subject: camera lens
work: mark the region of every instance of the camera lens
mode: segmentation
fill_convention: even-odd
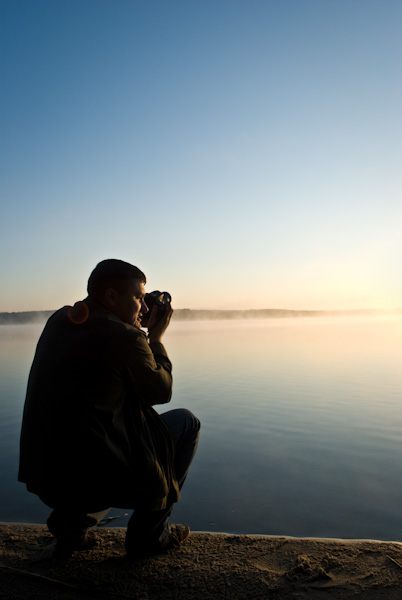
[[[146,294],[144,300],[150,310],[153,305],[157,305],[159,309],[160,308],[164,309],[171,301],[171,297],[170,293],[166,292],[167,291],[161,292],[157,290]]]

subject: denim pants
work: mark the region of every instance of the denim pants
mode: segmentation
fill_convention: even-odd
[[[175,456],[174,465],[177,479],[181,490],[187,475],[192,461],[197,449],[200,429],[200,422],[188,409],[176,409],[160,415],[172,431],[175,447]],[[143,543],[149,546],[156,546],[161,539],[168,534],[168,520],[173,509],[172,505],[163,510],[157,511],[135,510],[128,523],[126,541],[126,547]]]
[[[175,448],[175,456],[174,465],[180,489],[185,480],[197,448],[200,428],[200,421],[187,409],[176,409],[160,415],[172,432]],[[135,510],[128,523],[126,545],[144,543],[148,545],[157,544],[159,539],[168,531],[168,520],[174,505],[160,511]],[[74,510],[70,507],[55,507],[48,520],[48,526],[57,537],[77,538],[83,535],[88,529],[101,521],[106,515],[110,509],[109,507],[95,513]]]

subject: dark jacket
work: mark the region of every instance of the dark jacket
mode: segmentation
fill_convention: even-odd
[[[88,299],[71,307],[63,307],[49,319],[39,341],[29,377],[21,435],[19,480],[26,483],[28,490],[38,495],[50,506],[68,505],[92,511],[111,506],[131,508],[143,506],[158,511],[179,499],[179,492],[173,466],[174,448],[170,431],[152,406],[169,402],[172,391],[171,363],[163,345],[159,343],[149,344],[144,332],[123,322],[111,312]]]

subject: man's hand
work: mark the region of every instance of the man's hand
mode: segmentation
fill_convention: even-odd
[[[158,314],[158,310],[157,305],[153,307],[149,318],[148,325],[148,336],[150,342],[161,342],[163,336],[165,332],[169,325],[171,317],[174,311],[170,304],[169,304],[161,315]]]

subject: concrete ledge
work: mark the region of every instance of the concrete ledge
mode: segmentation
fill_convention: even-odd
[[[347,599],[360,595],[366,600],[400,600],[402,592],[402,543],[368,540],[352,540],[235,535],[195,532],[184,546],[163,555],[134,562],[124,556],[124,528],[98,528],[97,532],[104,540],[100,547],[87,552],[77,552],[70,559],[52,560],[54,541],[44,525],[0,523],[0,597],[5,600],[20,598],[70,600],[93,598],[129,598],[137,600],[205,600],[211,599],[254,600],[269,598],[319,600],[326,598]]]

